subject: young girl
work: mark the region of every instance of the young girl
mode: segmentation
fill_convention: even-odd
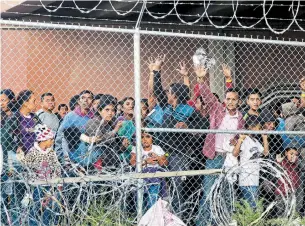
[[[51,129],[47,128],[47,126],[38,124],[35,128],[36,139],[34,145],[26,156],[23,151],[18,152],[17,156],[22,163],[29,169],[29,175],[30,179],[37,181],[48,181],[52,179],[57,178],[61,176],[61,167],[58,161],[56,153],[52,148],[54,141],[54,134]],[[34,226],[42,224],[47,226],[52,225],[58,225],[59,218],[56,214],[60,213],[60,194],[59,190],[62,189],[61,185],[39,185],[34,188],[33,197],[34,202],[32,208],[30,212],[29,223],[30,226]]]
[[[240,156],[240,164],[243,166],[239,175],[239,185],[241,192],[241,197],[249,203],[252,208],[256,208],[256,201],[258,193],[259,179],[259,174],[260,168],[259,164],[255,162],[247,163],[249,160],[259,159],[261,155],[267,156],[269,153],[269,148],[268,139],[267,135],[262,135],[263,141],[263,146],[259,141],[260,135],[240,135],[239,139],[233,150],[233,154],[235,157]],[[261,131],[261,125],[258,116],[251,115],[247,118],[245,126],[247,130],[256,131]]]
[[[161,147],[153,144],[153,137],[149,133],[143,132],[141,137],[142,147],[142,159],[143,173],[153,173],[161,170],[160,167],[168,165],[168,162],[165,153]],[[149,178],[144,180],[147,184],[146,189],[147,198],[146,199],[146,208],[149,209],[157,201],[159,197],[166,197],[165,186],[165,181],[159,178]],[[136,166],[136,151],[135,146],[131,153],[131,158],[130,162],[132,166]]]

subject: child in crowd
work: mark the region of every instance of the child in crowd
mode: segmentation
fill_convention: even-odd
[[[302,196],[303,195],[298,193],[302,192],[300,187],[301,181],[300,172],[300,168],[298,163],[299,157],[298,143],[296,142],[291,142],[285,150],[285,155],[283,159],[277,159],[278,162],[281,166],[287,172],[288,176],[291,181],[291,186],[286,180],[286,182],[279,180],[277,181],[278,187],[275,192],[276,196],[277,201],[278,199],[277,212],[277,216],[281,216],[285,210],[285,204],[282,199],[282,196],[286,196],[294,190],[296,193],[297,200],[296,203],[296,209],[299,214],[302,207],[302,202],[300,202]]]
[[[260,167],[257,162],[245,163],[251,160],[259,159],[261,155],[267,156],[269,153],[269,148],[268,139],[267,135],[261,135],[263,139],[263,145],[259,142],[260,138],[260,135],[251,134],[249,135],[240,135],[237,143],[234,148],[233,153],[234,157],[240,156],[240,163],[242,167],[241,171],[239,175],[239,185],[241,193],[241,197],[249,203],[252,208],[257,207],[255,202],[258,196],[259,176]],[[247,130],[256,131],[261,131],[261,126],[259,116],[251,115],[247,118],[245,126]]]
[[[142,159],[143,173],[154,173],[158,171],[162,171],[161,166],[167,166],[168,162],[166,158],[165,153],[161,147],[153,144],[153,138],[151,134],[144,132],[143,131],[141,139],[142,141],[142,146],[141,150],[142,154]],[[145,178],[146,186],[146,208],[148,209],[152,207],[159,197],[166,197],[165,185],[165,181],[160,178]],[[130,162],[132,166],[136,166],[136,149],[134,146],[131,154],[131,158]]]
[[[48,128],[44,125],[38,124],[35,128],[36,139],[34,145],[26,155],[21,151],[17,154],[20,161],[29,169],[30,173],[30,179],[37,181],[41,180],[44,181],[48,181],[52,179],[57,178],[61,176],[61,167],[56,155],[56,153],[52,148],[54,141],[54,134],[51,129]],[[50,225],[57,225],[59,222],[59,218],[56,214],[60,213],[60,191],[62,187],[59,185],[40,185],[34,188],[33,197],[34,202],[32,208],[30,212],[29,225],[32,226],[40,225],[42,223],[47,226]]]

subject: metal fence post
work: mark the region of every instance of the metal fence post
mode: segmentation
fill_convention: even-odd
[[[134,80],[135,88],[135,113],[136,135],[136,170],[139,174],[142,170],[142,163],[141,142],[141,115],[140,84],[140,73],[141,75],[140,66],[140,36],[139,29],[136,29],[136,31],[134,35],[134,76],[135,82]],[[138,223],[141,218],[142,214],[143,200],[143,179],[138,179],[137,200],[137,215]]]
[[[134,65],[135,99],[135,113],[136,135],[136,169],[137,173],[142,173],[142,163],[141,140],[141,86],[140,79],[141,81],[141,76],[140,45],[140,24],[142,19],[143,13],[146,7],[146,0],[144,0],[141,11],[138,18],[135,28],[134,39]],[[137,186],[137,222],[139,223],[143,213],[143,195],[144,197],[143,179],[138,179]]]

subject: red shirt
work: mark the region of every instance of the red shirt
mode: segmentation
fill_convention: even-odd
[[[282,193],[284,195],[286,195],[286,192],[287,192],[291,192],[293,186],[294,191],[296,189],[300,186],[300,178],[299,173],[297,167],[297,163],[292,163],[290,162],[285,158],[280,164],[285,170],[287,172],[288,176],[292,183],[292,186],[286,181],[284,182],[279,179],[277,185],[278,183],[278,187],[276,190],[276,194],[279,195]],[[285,190],[285,183],[286,183],[287,188]],[[288,190],[286,191],[286,190],[288,187]]]

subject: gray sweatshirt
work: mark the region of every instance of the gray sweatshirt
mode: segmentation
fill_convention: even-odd
[[[47,125],[52,131],[56,133],[57,130],[59,126],[59,121],[58,117],[55,114],[51,113],[45,112],[42,110],[40,110],[36,112],[36,114],[39,118],[43,124]]]

